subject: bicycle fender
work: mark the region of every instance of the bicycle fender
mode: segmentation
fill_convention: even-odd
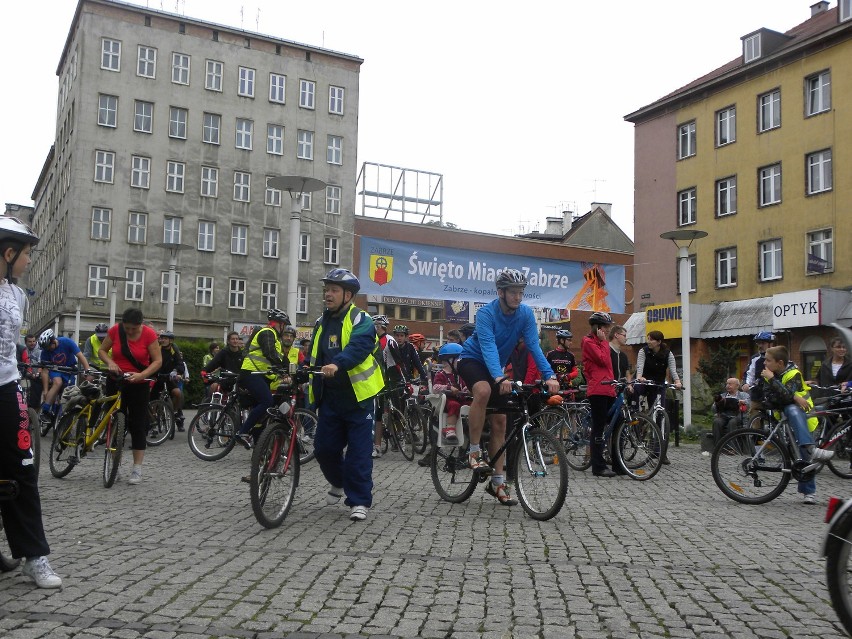
[[[827,547],[829,542],[832,537],[833,530],[848,516],[852,516],[852,499],[847,499],[839,509],[837,510],[829,523],[829,528],[823,539],[821,547],[820,556],[824,558],[827,556]]]

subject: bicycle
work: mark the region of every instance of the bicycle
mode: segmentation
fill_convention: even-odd
[[[661,468],[663,444],[661,431],[650,418],[634,410],[626,399],[625,392],[630,383],[626,379],[620,380],[605,380],[601,384],[614,386],[616,393],[615,401],[608,414],[609,421],[603,435],[604,443],[603,453],[606,462],[614,468],[620,468],[632,479],[643,481],[653,478]],[[615,459],[611,458],[614,450]]]
[[[577,390],[573,389],[559,390],[558,396],[563,400],[558,403],[551,404],[552,397],[548,402],[548,406],[530,417],[530,421],[535,425],[546,429],[559,438],[565,450],[565,461],[572,469],[580,471],[588,469],[591,464],[591,410],[587,401],[575,402]],[[566,397],[571,401],[565,402]]]
[[[822,398],[816,400],[817,407],[809,413],[807,417],[816,416],[820,419],[820,425],[814,433],[815,442],[818,447],[834,451],[834,456],[825,463],[833,473],[839,477],[846,479],[852,479],[852,393],[848,392],[841,393],[838,387],[825,387],[811,386],[825,390],[830,390],[838,393],[833,396]]]
[[[849,579],[852,572],[852,499],[842,499],[830,497],[824,521],[830,524],[822,544],[821,554],[826,560],[826,582],[833,608],[846,631],[852,636],[852,584]]]
[[[542,521],[552,519],[562,508],[567,495],[568,467],[564,462],[565,452],[558,438],[546,429],[532,425],[529,417],[528,402],[535,389],[543,389],[543,383],[527,385],[517,383],[506,408],[499,410],[488,408],[486,414],[505,413],[519,417],[511,420],[504,444],[496,451],[493,459],[488,459],[487,452],[483,450],[483,458],[493,469],[495,461],[505,454],[507,479],[515,483],[519,502],[526,513],[534,519]],[[462,503],[472,495],[478,483],[485,482],[488,478],[486,474],[474,470],[469,466],[466,421],[470,406],[463,406],[460,421],[465,424],[456,430],[458,442],[451,444],[444,442],[441,434],[445,423],[445,413],[436,406],[439,422],[438,440],[432,451],[430,470],[435,489],[441,498],[452,503]],[[438,402],[446,401],[445,395],[436,396]]]
[[[151,399],[148,404],[149,410],[150,427],[146,435],[146,441],[149,446],[158,446],[168,439],[173,439],[175,435],[175,426],[174,407],[170,393],[165,381],[170,377],[170,373],[157,373],[157,379],[164,384],[158,396]]]
[[[71,375],[75,376],[72,380],[54,400],[51,410],[48,413],[40,412],[38,421],[41,436],[46,436],[58,421],[63,411],[64,404],[68,401],[69,395],[74,392],[70,390],[75,386],[76,377],[77,374],[87,374],[89,371],[83,371],[75,366],[65,366],[48,363],[39,363],[35,364],[30,364],[30,368],[37,368]]]
[[[393,447],[401,452],[404,458],[410,462],[414,459],[417,437],[404,412],[397,407],[402,404],[404,394],[409,393],[409,385],[403,382],[394,386],[387,387],[380,392],[377,397],[385,397],[385,412],[383,418],[385,440],[383,444],[383,453],[387,451],[387,439],[389,438]]]
[[[667,463],[667,451],[671,427],[670,419],[667,411],[663,404],[664,393],[669,389],[678,389],[675,385],[664,382],[658,383],[647,381],[642,382],[634,381],[633,386],[642,386],[659,389],[653,403],[654,404],[639,412],[649,417],[656,424],[662,435],[662,439],[661,456],[664,464]]]

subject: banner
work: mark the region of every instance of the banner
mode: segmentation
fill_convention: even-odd
[[[393,241],[361,236],[359,273],[362,293],[380,295],[442,300],[458,300],[486,303],[496,298],[495,279],[503,269],[515,269],[524,273],[528,281],[524,302],[532,306],[560,310],[591,310],[624,313],[625,268],[621,265],[591,263],[482,252]]]
[[[466,323],[470,322],[470,313],[469,304],[467,301],[453,300],[446,300],[444,303],[444,316],[448,322]]]

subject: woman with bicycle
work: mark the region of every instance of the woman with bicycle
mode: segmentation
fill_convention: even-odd
[[[582,338],[582,352],[583,374],[587,384],[587,396],[590,406],[592,420],[591,439],[591,464],[592,474],[597,477],[610,478],[618,474],[625,474],[622,469],[615,470],[607,467],[604,455],[604,435],[608,422],[608,414],[615,401],[615,390],[613,386],[602,384],[613,379],[612,361],[608,339],[610,328],[613,324],[611,316],[604,312],[594,312],[589,316],[590,332]]]
[[[162,353],[156,332],[144,323],[141,309],[129,308],[122,313],[121,321],[110,327],[98,353],[111,374],[107,382],[106,395],[115,394],[118,385],[117,378],[123,378],[125,383],[121,388],[122,409],[127,417],[127,423],[131,438],[133,465],[128,482],[134,486],[142,481],[142,467],[147,444],[146,437],[150,426],[148,406],[150,394],[149,378],[160,370],[162,362]]]
[[[20,373],[17,364],[16,345],[27,306],[26,294],[15,284],[31,261],[31,250],[39,241],[38,236],[27,226],[15,218],[2,216],[0,220],[0,249],[6,268],[0,283],[0,425],[0,479],[17,481],[19,496],[12,501],[0,501],[0,513],[13,558],[26,558],[21,573],[33,579],[39,588],[60,588],[62,579],[53,571],[47,559],[50,550],[44,531],[36,470],[34,466],[26,400],[19,384]]]
[[[676,389],[682,388],[682,384],[677,372],[675,359],[673,354],[664,340],[664,334],[660,331],[655,330],[648,332],[646,345],[640,350],[637,356],[636,382],[650,381],[656,384],[665,384],[667,375],[669,375]],[[643,392],[647,399],[649,408],[653,407],[658,395],[660,395],[661,404],[664,409],[666,408],[666,397],[665,388],[646,387]],[[665,456],[661,463],[670,464],[669,460]]]

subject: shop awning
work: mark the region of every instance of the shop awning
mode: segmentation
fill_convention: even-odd
[[[715,310],[703,325],[700,334],[702,339],[728,337],[755,334],[764,330],[773,331],[773,297],[763,297],[719,303]]]
[[[627,331],[627,344],[633,345],[645,343],[645,311],[634,312],[625,323],[624,327]]]

